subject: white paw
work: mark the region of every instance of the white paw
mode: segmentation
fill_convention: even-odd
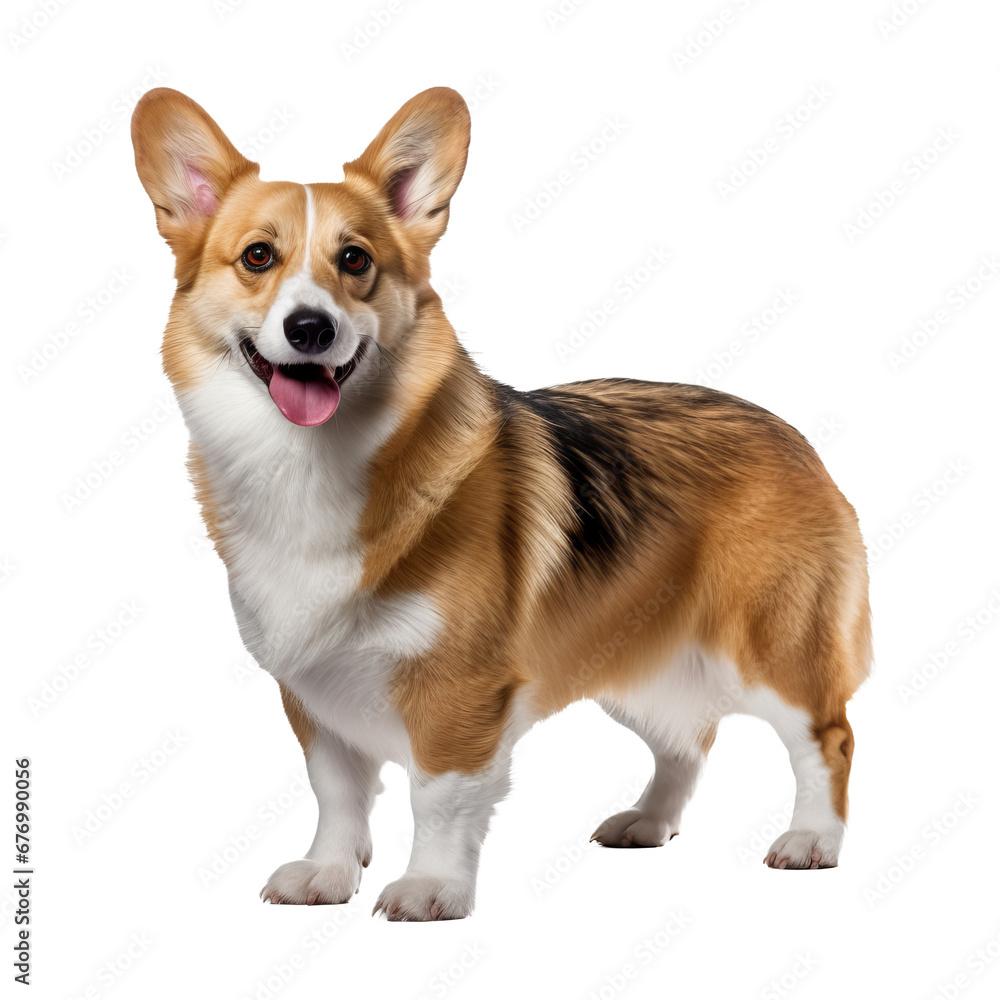
[[[793,829],[780,836],[770,847],[763,862],[771,868],[788,869],[810,869],[834,867],[837,863],[842,837],[842,830],[832,833],[823,833],[806,829]]]
[[[630,809],[612,816],[607,819],[595,830],[590,839],[608,847],[650,847],[661,846],[679,832],[666,820],[650,816],[637,809]]]
[[[399,879],[387,885],[380,895],[373,909],[373,915],[383,912],[389,921],[426,921],[464,918],[471,913],[474,901],[474,888],[460,881],[421,874],[406,874]]]
[[[324,863],[303,859],[284,864],[273,873],[259,895],[262,899],[273,904],[334,904],[348,902],[357,891],[360,884],[362,866],[359,861]]]

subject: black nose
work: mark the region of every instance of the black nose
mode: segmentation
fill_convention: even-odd
[[[320,353],[328,348],[335,339],[337,328],[335,320],[322,311],[310,309],[299,309],[288,315],[283,322],[286,339],[297,350],[310,355]]]

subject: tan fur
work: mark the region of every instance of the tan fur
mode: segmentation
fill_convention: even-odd
[[[315,735],[315,726],[309,717],[300,699],[283,684],[279,682],[280,693],[283,707],[294,732],[302,748],[304,754],[308,757],[310,748]]]
[[[189,450],[187,466],[191,480],[195,488],[195,497],[199,504],[208,536],[224,564],[228,567],[229,563],[225,542],[225,531],[218,505],[211,484],[211,479],[202,454],[192,442]]]
[[[854,744],[853,733],[845,715],[841,711],[841,716],[838,722],[821,728],[817,727],[814,731],[830,773],[832,803],[835,811],[842,820],[846,822],[848,811],[848,796],[847,791]]]

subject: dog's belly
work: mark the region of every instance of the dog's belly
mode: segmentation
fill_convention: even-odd
[[[595,698],[599,704],[619,721],[660,745],[685,756],[703,752],[704,741],[712,735],[721,717],[741,711],[746,692],[735,666],[725,659],[708,654],[697,645],[693,644],[679,649],[659,670],[625,690],[603,691]]]

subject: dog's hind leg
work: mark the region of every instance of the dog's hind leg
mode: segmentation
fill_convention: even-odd
[[[589,839],[608,847],[625,847],[662,846],[680,831],[681,813],[691,796],[715,735],[715,722],[700,727],[694,724],[684,734],[674,733],[672,738],[608,699],[601,699],[600,703],[612,718],[638,734],[651,750],[654,760],[654,772],[642,794],[631,808],[610,817],[600,824]]]
[[[788,706],[779,695],[768,689],[756,689],[747,692],[741,711],[757,716],[770,723],[786,746],[796,781],[796,791],[790,829],[775,840],[765,855],[764,861],[769,867],[795,869],[836,867],[845,830],[847,811],[847,786],[854,744],[852,731],[843,709],[832,717],[814,720],[805,711]]]

